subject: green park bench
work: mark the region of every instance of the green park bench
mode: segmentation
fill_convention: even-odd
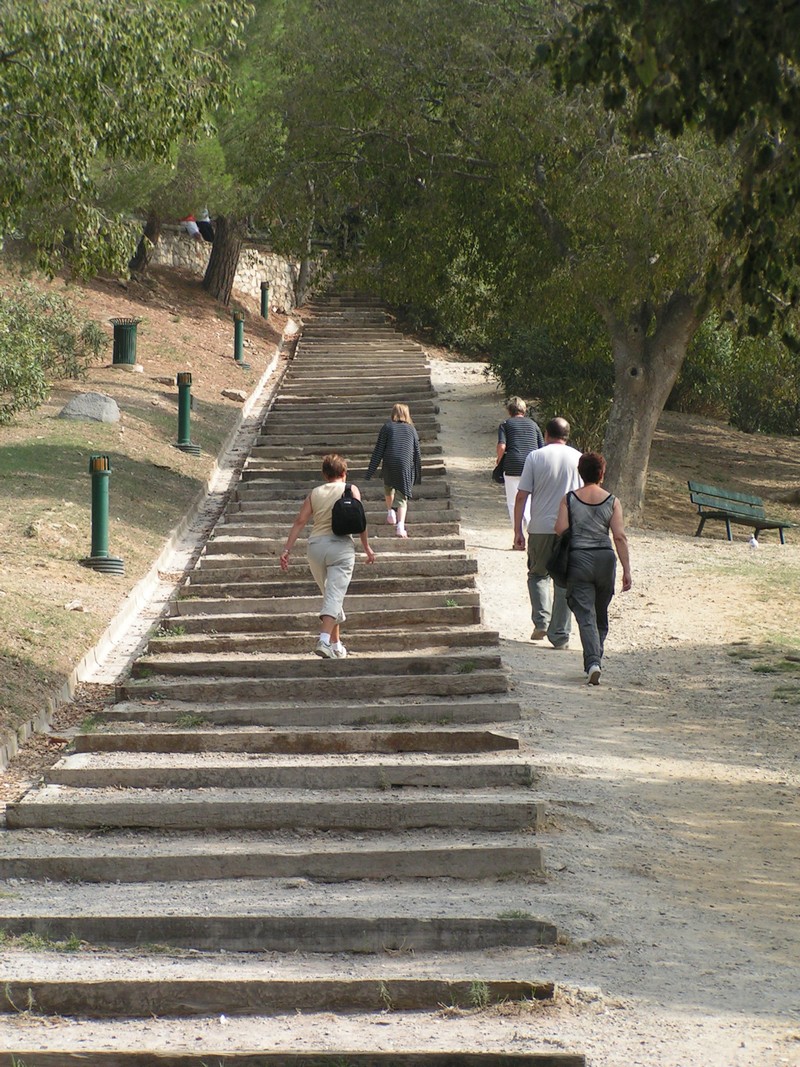
[[[787,520],[768,519],[765,514],[763,500],[757,496],[702,484],[689,480],[688,484],[691,501],[697,505],[700,520],[695,536],[700,536],[707,520],[719,520],[725,522],[728,540],[733,541],[731,523],[752,527],[757,539],[761,530],[778,529],[781,544],[785,543],[784,530],[792,527],[797,524]]]

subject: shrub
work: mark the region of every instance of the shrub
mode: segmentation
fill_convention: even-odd
[[[47,399],[49,382],[67,378],[83,378],[90,363],[97,358],[109,340],[99,324],[81,317],[70,302],[58,294],[39,291],[29,284],[23,284],[15,289],[0,293],[0,424],[8,424],[19,411],[34,409]]]
[[[556,415],[566,418],[572,426],[571,443],[580,450],[599,449],[602,445],[613,394],[614,376],[610,354],[601,336],[589,328],[575,335],[581,337],[580,347],[573,341],[555,336],[553,328],[536,327],[515,332],[494,342],[488,363],[508,396],[514,394],[533,399],[540,419],[545,422]]]

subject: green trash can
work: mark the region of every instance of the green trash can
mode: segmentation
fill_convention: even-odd
[[[113,348],[112,365],[134,365],[136,361],[137,327],[142,320],[138,318],[113,318],[109,320],[113,325]]]

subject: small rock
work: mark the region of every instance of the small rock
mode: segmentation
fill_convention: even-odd
[[[243,403],[247,398],[247,393],[241,390],[231,389],[224,389],[220,392],[222,396],[230,400]]]
[[[120,418],[120,412],[117,404],[112,397],[105,394],[94,392],[80,393],[71,399],[56,417],[105,423],[117,423]]]
[[[69,611],[85,612],[86,608],[80,600],[74,600],[65,604],[65,609]]]
[[[176,380],[175,376],[153,376],[149,379],[153,382],[170,386],[176,386]]]

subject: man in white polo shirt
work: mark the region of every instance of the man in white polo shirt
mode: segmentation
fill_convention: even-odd
[[[521,522],[529,496],[531,501],[527,551],[528,569],[528,587],[534,628],[530,639],[537,641],[547,638],[555,649],[567,648],[571,629],[571,615],[563,588],[554,587],[545,567],[555,541],[554,529],[560,503],[566,493],[583,485],[576,467],[582,453],[567,444],[570,431],[569,422],[557,416],[546,425],[543,447],[530,453],[526,459],[521,476],[515,502],[515,549],[524,550],[526,544]]]

